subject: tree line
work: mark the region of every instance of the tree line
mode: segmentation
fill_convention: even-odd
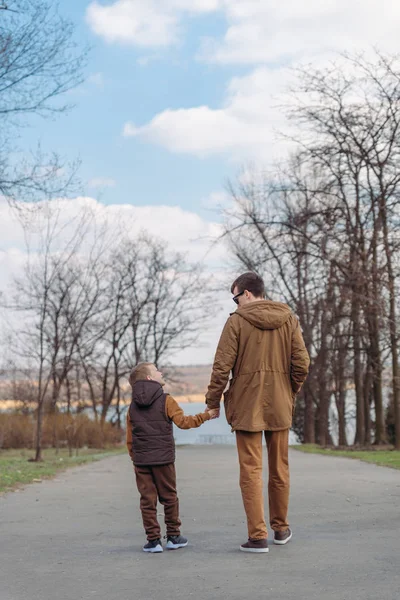
[[[266,278],[270,297],[284,299],[299,316],[306,344],[312,360],[311,372],[299,400],[294,427],[303,442],[346,445],[353,442],[358,445],[383,444],[390,441],[400,448],[400,380],[398,351],[399,329],[400,238],[399,234],[400,168],[400,57],[383,55],[376,50],[372,58],[362,55],[343,55],[327,69],[319,70],[311,67],[297,70],[295,83],[287,95],[284,107],[291,127],[290,143],[293,149],[289,159],[270,172],[248,171],[230,186],[232,207],[224,212],[224,236],[238,265],[260,272]],[[349,433],[349,421],[355,421],[354,439]]]
[[[153,239],[144,233],[132,237],[126,227],[101,223],[89,209],[83,209],[66,223],[63,213],[64,202],[54,201],[28,208],[20,205],[19,210],[24,217],[25,237],[28,243],[28,257],[22,274],[16,278],[2,305],[8,310],[10,363],[7,372],[18,371],[19,393],[22,379],[26,392],[21,397],[33,401],[37,416],[36,449],[39,460],[41,449],[41,432],[44,412],[56,414],[61,402],[66,413],[90,405],[95,420],[104,423],[114,402],[114,420],[120,428],[122,402],[127,394],[127,376],[132,366],[142,361],[168,365],[172,354],[194,344],[208,317],[206,308],[211,284],[199,265],[191,263],[181,255],[170,250],[162,240]]]

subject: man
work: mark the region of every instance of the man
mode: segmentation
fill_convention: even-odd
[[[298,320],[286,304],[264,300],[265,290],[263,280],[257,274],[249,272],[238,277],[232,285],[233,300],[238,306],[236,312],[231,314],[224,327],[216,352],[211,379],[206,398],[208,410],[218,408],[232,370],[229,388],[224,395],[224,403],[227,420],[235,432],[240,466],[240,484],[248,527],[248,541],[239,548],[246,552],[268,552],[268,535],[264,515],[262,468],[262,439],[265,435],[268,452],[269,478],[268,492],[270,524],[274,532],[274,543],[281,545],[288,543],[293,536],[287,518],[289,495],[288,441],[296,395],[308,375],[309,359]]]

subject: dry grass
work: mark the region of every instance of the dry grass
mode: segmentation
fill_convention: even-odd
[[[178,403],[201,403],[205,404],[205,394],[186,394],[184,395],[175,395],[174,398]]]
[[[102,425],[92,420],[86,414],[72,415],[59,413],[54,415],[48,415],[44,417],[42,442],[43,448],[61,448],[66,447],[70,450],[83,447],[94,448],[102,448],[119,444],[123,438],[123,432],[107,422]],[[33,417],[29,415],[11,414],[0,414],[0,449],[6,449],[33,448],[35,437],[35,422]]]

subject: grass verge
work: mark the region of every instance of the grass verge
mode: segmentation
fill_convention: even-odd
[[[126,452],[125,447],[104,450],[94,449],[83,449],[79,450],[79,454],[70,457],[67,449],[60,449],[57,455],[55,449],[47,449],[43,450],[43,462],[37,463],[28,461],[35,453],[31,450],[6,450],[0,451],[0,493],[7,491],[11,491],[23,485],[53,477],[59,472],[71,467],[99,460],[106,457]]]
[[[339,450],[322,448],[316,445],[309,444],[292,446],[293,449],[306,453],[319,454],[331,456],[336,456],[345,457],[362,460],[362,461],[375,464],[379,466],[392,467],[390,468],[400,469],[400,451],[383,449],[371,450],[354,450],[350,449],[346,450],[341,449]]]

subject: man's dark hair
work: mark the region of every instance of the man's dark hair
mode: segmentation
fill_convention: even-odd
[[[265,298],[265,286],[262,278],[257,274],[253,272],[246,272],[238,277],[233,283],[231,287],[231,293],[234,293],[234,290],[237,286],[239,294],[246,290],[250,292],[257,298]]]

